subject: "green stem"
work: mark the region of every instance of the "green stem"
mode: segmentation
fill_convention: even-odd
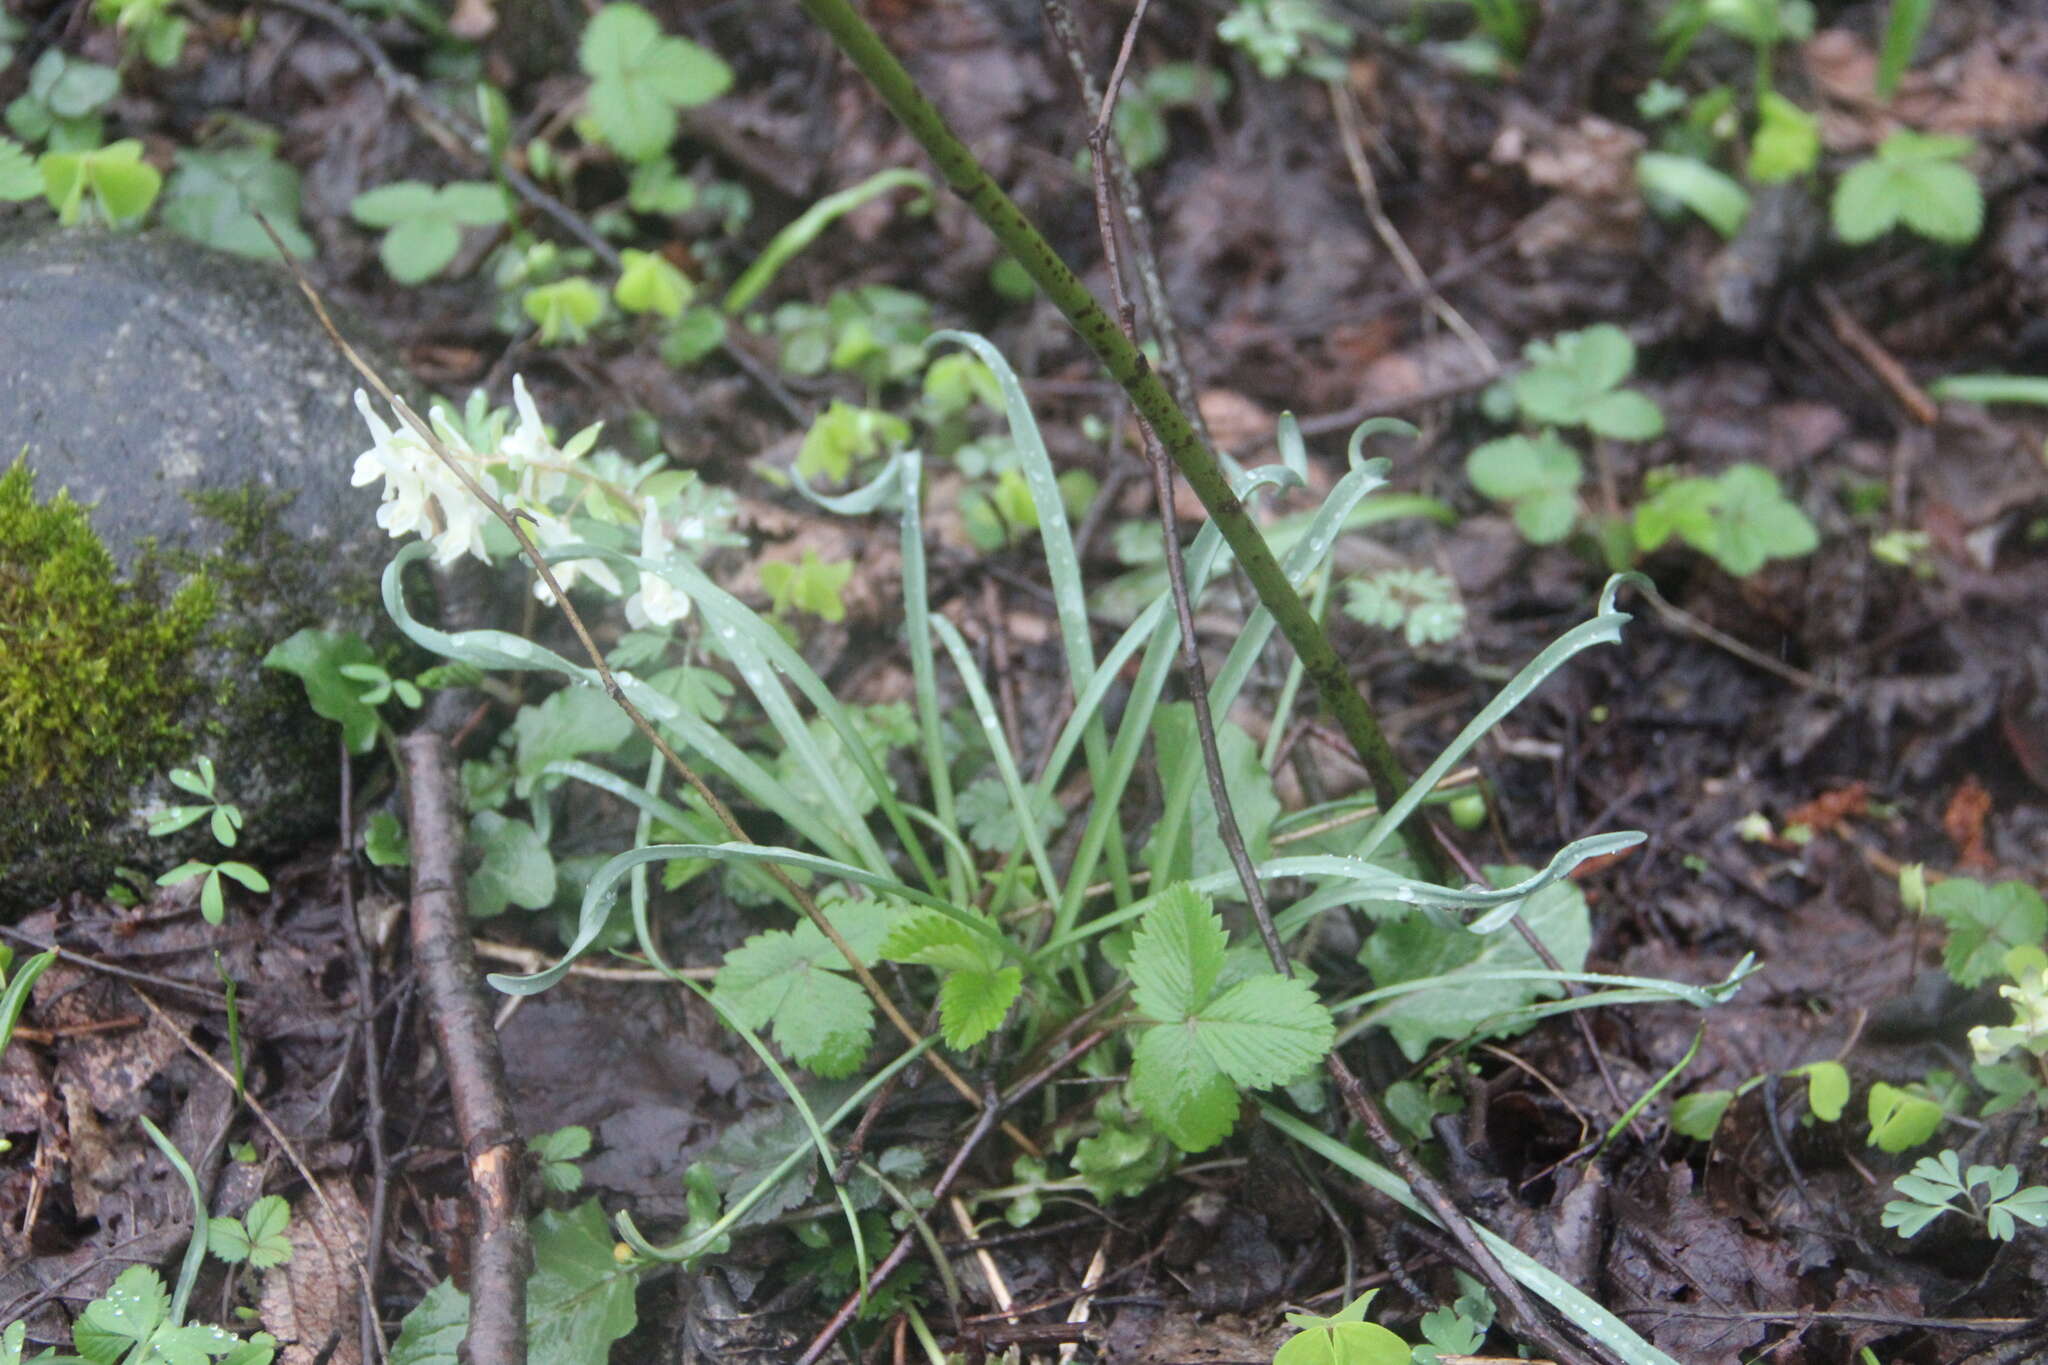
[[[1231,491],[1226,474],[1150,364],[1012,199],[998,186],[889,49],[846,0],[798,0],[803,10],[833,39],[934,162],[949,187],[962,198],[1067,319],[1154,431],[1222,534],[1261,601],[1299,657],[1303,669],[1367,769],[1381,807],[1390,809],[1409,782],[1367,702],[1353,685],[1342,660],[1287,577],[1243,504]],[[1444,860],[1419,819],[1403,825],[1402,838],[1419,867],[1434,881],[1446,876]]]

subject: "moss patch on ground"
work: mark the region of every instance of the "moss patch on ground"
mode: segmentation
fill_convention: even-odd
[[[159,575],[146,571],[124,583],[83,508],[62,491],[49,503],[37,503],[25,457],[0,476],[0,688],[0,772],[28,786],[74,788],[124,784],[153,766],[179,757],[190,740],[178,718],[199,685],[190,661],[220,603],[217,587],[204,570],[194,574],[166,598]]]

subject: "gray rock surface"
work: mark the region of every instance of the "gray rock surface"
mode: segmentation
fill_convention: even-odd
[[[309,713],[298,680],[259,668],[266,649],[301,626],[373,629],[377,575],[393,546],[374,523],[375,490],[351,488],[348,477],[367,436],[350,400],[357,381],[282,268],[224,255],[169,237],[0,225],[0,441],[9,462],[25,447],[39,502],[65,488],[82,504],[123,572],[153,561],[169,584],[201,565],[224,591],[213,634],[189,662],[206,685],[180,721],[192,738],[190,759],[208,753],[248,819],[242,850],[283,845],[333,823],[337,730]],[[0,914],[12,914],[68,889],[100,889],[116,864],[158,872],[188,854],[219,857],[199,824],[188,841],[150,839],[133,811],[153,799],[186,800],[140,772],[121,771],[109,791],[32,789],[21,774],[0,773]],[[382,354],[372,361],[397,378],[397,366]],[[364,328],[343,324],[360,347]]]

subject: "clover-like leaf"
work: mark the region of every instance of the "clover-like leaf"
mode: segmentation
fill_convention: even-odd
[[[1960,162],[1973,148],[1968,138],[1923,135],[1902,128],[1887,137],[1874,156],[1851,167],[1837,183],[1830,209],[1837,237],[1853,244],[1871,241],[1899,225],[1940,244],[1962,246],[1974,241],[1982,229],[1985,199],[1975,176]]]
[[[293,254],[304,259],[315,254],[314,244],[299,225],[301,201],[299,171],[261,146],[208,151],[182,150],[165,190],[162,221],[171,231],[206,246],[257,259],[272,259],[275,249],[256,217],[263,214]]]
[[[97,206],[106,223],[116,228],[135,224],[147,213],[162,183],[161,173],[142,159],[143,144],[137,139],[123,139],[98,149],[45,153],[40,161],[45,196],[66,226],[79,221],[89,200]]]
[[[597,127],[607,142],[631,161],[647,161],[659,155],[675,136],[679,109],[705,103],[724,93],[732,83],[731,69],[714,54],[692,42],[664,34],[651,13],[635,3],[612,3],[597,12],[586,26],[579,47],[579,63],[592,82],[587,103]]]
[[[1525,539],[1534,544],[1551,544],[1563,540],[1572,530],[1578,515],[1577,491],[1584,474],[1579,454],[1548,428],[1537,436],[1513,435],[1482,444],[1467,455],[1466,474],[1476,489],[1487,497],[1509,504],[1512,518]]]
[[[491,226],[505,221],[506,207],[502,192],[495,186],[479,182],[460,182],[434,187],[418,181],[401,181],[365,192],[352,201],[351,214],[360,224],[385,230],[379,246],[379,256],[392,278],[402,284],[418,284],[440,273],[453,258],[460,244],[460,228]]]
[[[674,265],[658,253],[628,249],[621,252],[622,269],[613,291],[614,298],[622,310],[634,313],[651,313],[667,319],[676,319],[694,295],[694,284]]]

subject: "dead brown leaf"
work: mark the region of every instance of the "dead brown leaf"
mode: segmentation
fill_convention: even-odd
[[[1857,781],[1827,792],[1787,812],[1784,819],[1786,825],[1803,825],[1816,834],[1832,832],[1847,819],[1868,813],[1868,783]]]
[[[332,1340],[335,1349],[323,1357],[336,1365],[362,1365],[357,1325],[360,1297],[357,1263],[364,1249],[367,1223],[362,1207],[348,1183],[338,1180],[326,1185],[327,1202],[309,1194],[295,1202],[288,1231],[293,1247],[292,1260],[265,1273],[259,1306],[265,1327],[281,1341],[280,1365],[311,1365]]]
[[[1943,829],[1959,849],[1958,865],[1964,869],[1981,870],[1990,868],[1994,862],[1986,846],[1985,825],[1992,803],[1991,796],[1976,776],[1971,773],[1950,799],[1943,816]]]

